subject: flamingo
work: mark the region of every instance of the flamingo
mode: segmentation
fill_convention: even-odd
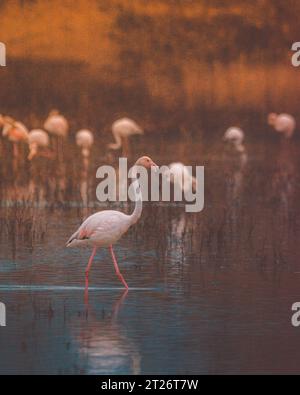
[[[170,181],[175,184],[179,184],[182,190],[185,192],[187,191],[192,187],[193,192],[197,191],[196,190],[197,182],[196,178],[192,176],[183,163],[179,162],[176,162],[169,164],[170,174]]]
[[[115,143],[111,143],[107,146],[111,149],[116,150],[123,148],[123,156],[127,156],[125,155],[128,154],[128,138],[133,135],[142,135],[144,132],[142,128],[134,121],[128,118],[122,118],[115,121],[112,125],[112,133],[115,139]]]
[[[82,155],[84,158],[88,158],[90,155],[90,150],[94,142],[94,137],[92,132],[86,129],[81,129],[83,130],[79,130],[76,134],[76,142],[77,146],[81,148]]]
[[[67,242],[66,247],[83,247],[85,246],[93,248],[85,273],[86,279],[86,288],[88,288],[88,282],[89,274],[97,249],[101,247],[108,247],[110,251],[115,270],[118,277],[127,290],[128,286],[123,276],[120,271],[113,249],[113,244],[118,241],[127,230],[139,220],[142,212],[142,195],[139,182],[135,175],[133,183],[135,198],[135,207],[133,212],[131,215],[127,215],[121,212],[113,210],[107,210],[96,213],[88,217],[74,234],[70,238]],[[136,166],[144,166],[146,169],[157,168],[157,166],[152,159],[146,156],[143,156],[136,161],[134,168],[135,171]]]
[[[3,128],[2,132],[3,136],[6,136],[12,143],[27,142],[28,140],[28,130],[24,124],[20,122],[16,121],[12,118],[8,116],[4,116],[0,115],[0,124]]]
[[[229,127],[226,131],[223,137],[224,141],[230,144],[230,148],[229,152],[226,152],[226,164],[225,168],[227,168],[229,172],[230,177],[233,181],[233,189],[229,191],[232,192],[234,197],[237,197],[239,192],[241,188],[244,175],[244,169],[248,161],[248,156],[244,145],[244,141],[245,135],[243,130],[237,127]],[[230,196],[231,199],[231,193]]]
[[[281,113],[283,114],[270,113],[268,116],[268,124],[272,126],[275,130],[276,132],[283,133],[284,137],[287,138],[291,138],[293,135],[296,127],[296,123],[295,119],[292,115]]]
[[[63,137],[65,138],[67,136],[69,127],[68,122],[64,116],[60,114],[58,110],[52,110],[49,114],[44,124],[44,129],[51,134],[59,137]]]
[[[246,164],[247,160],[247,155],[246,150],[244,145],[244,141],[245,135],[243,130],[237,127],[231,127],[226,130],[226,131],[223,137],[224,141],[230,143],[235,152],[240,155],[241,165],[243,166]]]
[[[84,205],[87,205],[88,199],[88,173],[89,165],[90,151],[92,146],[94,142],[94,137],[92,132],[86,129],[81,129],[76,134],[76,142],[77,146],[81,148],[82,160],[83,168],[81,174],[81,179],[80,192]]]
[[[17,170],[17,162],[19,158],[19,151],[18,144],[25,142],[26,144],[28,141],[28,130],[24,124],[20,122],[16,121],[12,118],[8,116],[4,116],[0,115],[0,124],[3,128],[2,131],[2,135],[8,139],[13,145],[13,155],[14,159],[13,164],[14,170]]]
[[[49,114],[43,126],[46,131],[51,135],[56,137],[56,145],[58,161],[60,162],[62,161],[63,153],[63,141],[67,136],[69,128],[68,122],[64,116],[60,114],[58,110],[52,110]]]
[[[28,138],[29,146],[29,151],[28,160],[32,160],[37,154],[39,148],[47,148],[49,145],[49,137],[47,133],[44,130],[40,129],[35,129],[31,131],[30,130]]]
[[[56,155],[57,159],[56,176],[56,180],[58,184],[58,199],[63,202],[63,193],[66,189],[65,172],[66,174],[65,166],[63,162],[63,141],[67,136],[69,128],[68,122],[64,116],[60,114],[57,110],[52,110],[49,114],[44,124],[44,128],[49,134],[53,136],[56,143]]]
[[[243,146],[244,138],[244,131],[241,129],[237,127],[231,127],[226,130],[226,131],[223,138],[224,141],[227,142],[231,143],[236,150],[236,151],[241,152],[245,151],[244,150],[244,144]]]

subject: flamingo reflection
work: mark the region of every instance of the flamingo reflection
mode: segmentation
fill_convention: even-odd
[[[80,353],[87,358],[88,374],[117,374],[121,372],[129,374],[139,374],[141,370],[141,359],[140,354],[135,344],[127,336],[119,321],[119,315],[126,299],[128,295],[128,291],[126,289],[113,305],[111,315],[107,315],[101,312],[101,316],[95,311],[89,310],[88,321],[84,322],[77,340],[80,347]]]

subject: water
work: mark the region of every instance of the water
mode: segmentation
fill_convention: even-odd
[[[205,208],[201,213],[185,214],[183,204],[166,204],[146,203],[140,222],[127,233],[114,248],[122,272],[130,287],[125,293],[115,274],[109,252],[103,249],[98,251],[90,275],[90,288],[88,296],[84,290],[84,270],[91,251],[65,248],[65,242],[87,214],[97,209],[68,208],[57,205],[46,208],[0,208],[0,301],[5,303],[7,308],[7,326],[0,328],[0,373],[69,374],[133,374],[299,373],[300,351],[297,346],[300,330],[291,326],[292,304],[300,300],[299,199],[299,153],[297,141],[289,145],[270,139],[248,144],[249,160],[246,170],[237,176],[240,170],[221,158],[222,146],[193,145],[193,150],[181,141],[175,142],[170,139],[167,150],[154,144],[147,146],[150,153],[159,164],[170,163],[175,147],[185,163],[205,165]],[[127,212],[132,210],[132,206],[123,205],[120,209]]]

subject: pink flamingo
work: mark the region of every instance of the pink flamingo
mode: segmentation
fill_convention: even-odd
[[[50,143],[48,134],[43,130],[41,129],[35,129],[31,131],[30,131],[28,136],[29,150],[28,160],[32,160],[38,153],[38,149],[48,148]]]
[[[83,246],[93,247],[93,250],[87,265],[85,273],[86,277],[86,288],[88,288],[88,279],[93,260],[96,254],[97,249],[101,247],[109,247],[116,273],[126,289],[129,287],[120,271],[113,249],[113,244],[118,241],[127,230],[138,221],[142,212],[142,195],[138,179],[134,177],[133,185],[135,196],[135,207],[133,212],[131,215],[127,215],[121,212],[113,210],[107,210],[96,213],[87,218],[75,233],[71,236],[66,245],[68,247],[85,247]],[[156,169],[157,167],[150,157],[144,156],[136,161],[135,166],[142,166],[149,170],[152,167]]]
[[[18,161],[20,161],[20,150],[19,146],[23,143],[28,143],[28,130],[24,124],[20,122],[16,121],[12,118],[8,116],[4,116],[0,115],[0,127],[2,127],[2,135],[8,139],[13,145],[13,167],[14,171],[18,171]]]
[[[67,137],[68,132],[69,128],[68,122],[64,116],[60,114],[58,110],[52,110],[49,114],[44,124],[44,129],[51,134],[60,137],[64,138]]]
[[[144,132],[142,128],[134,121],[128,118],[122,118],[115,121],[112,125],[112,133],[115,139],[115,143],[110,143],[107,147],[113,150],[118,150],[122,148],[122,155],[126,157],[129,155],[129,145],[128,140],[130,136],[137,135],[142,135]]]
[[[276,132],[281,133],[285,136],[284,137],[288,139],[292,137],[294,133],[296,127],[296,123],[295,119],[292,115],[288,114],[282,114],[270,113],[268,116],[268,124],[274,128]]]

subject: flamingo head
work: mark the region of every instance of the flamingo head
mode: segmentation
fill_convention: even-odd
[[[140,166],[142,166],[146,168],[146,169],[150,169],[152,168],[157,169],[158,167],[153,161],[150,157],[146,156],[142,156],[136,161],[135,165]]]
[[[272,126],[274,125],[277,119],[278,115],[275,113],[270,113],[268,116],[268,124]]]

